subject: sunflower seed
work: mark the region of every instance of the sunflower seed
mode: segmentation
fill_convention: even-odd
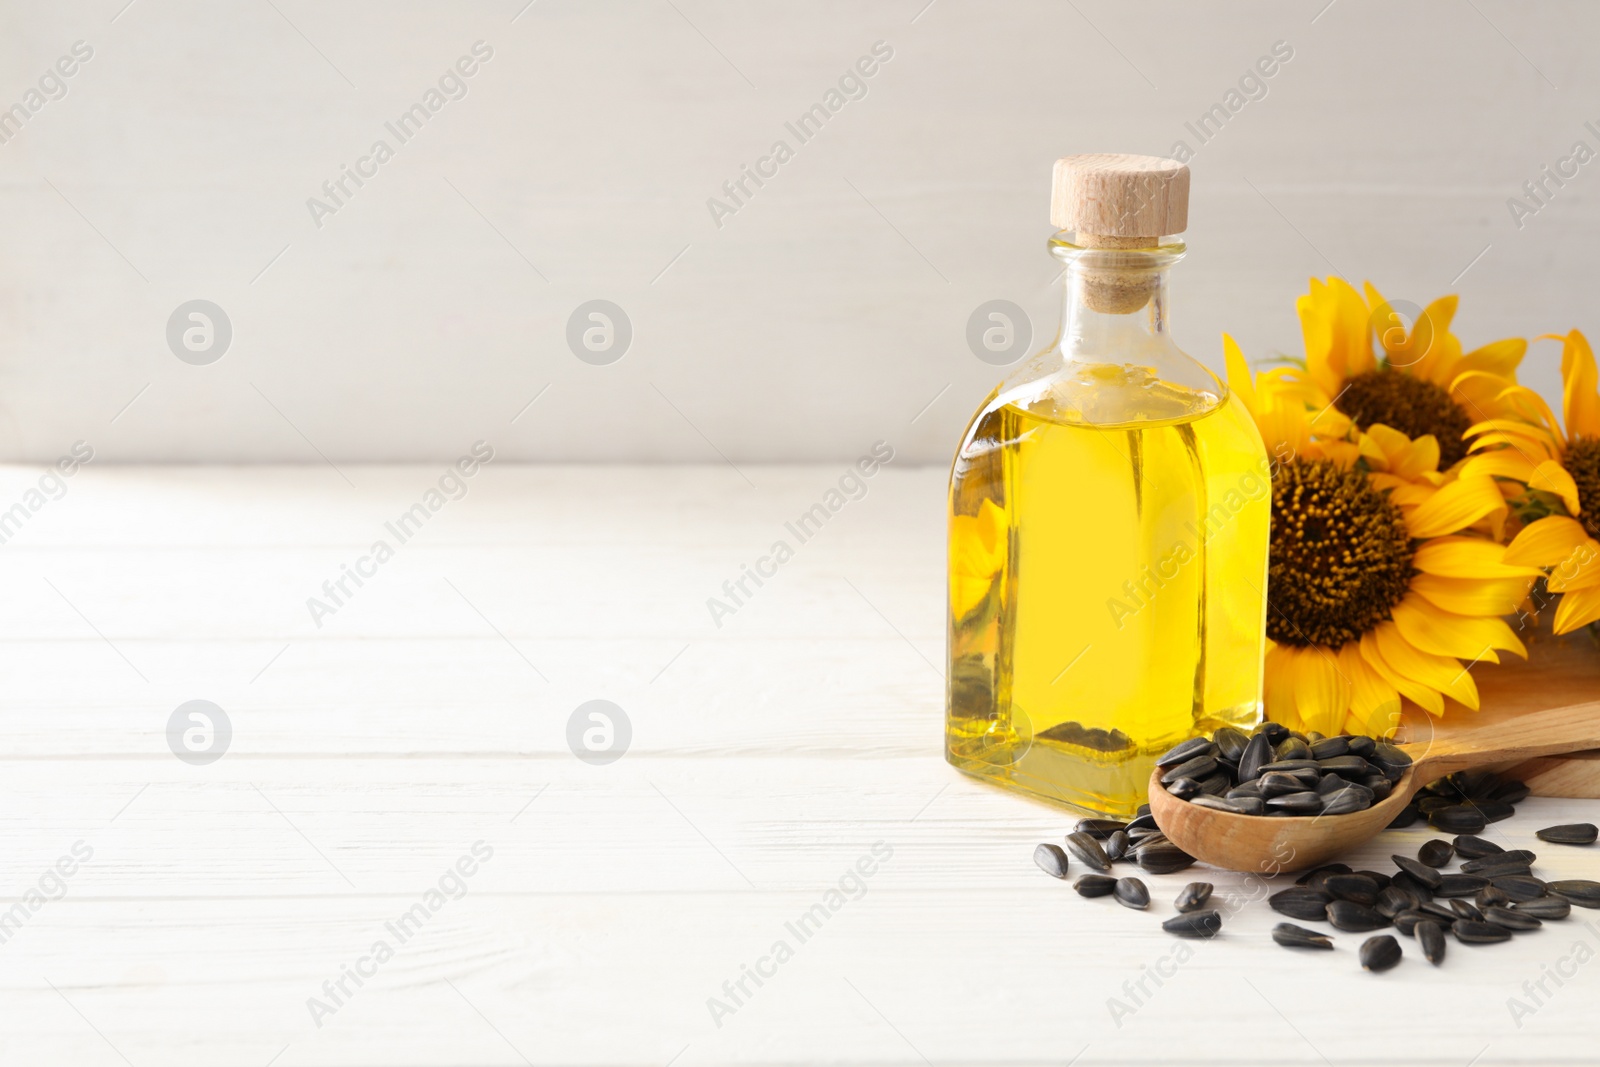
[[[1512,899],[1505,891],[1492,884],[1478,891],[1474,898],[1474,902],[1481,908],[1510,904]]]
[[[1195,863],[1194,857],[1167,842],[1155,845],[1147,845],[1137,850],[1136,857],[1137,864],[1148,873],[1157,874],[1171,873],[1187,868]]]
[[[1296,919],[1307,920],[1325,920],[1327,916],[1327,907],[1333,899],[1328,893],[1306,887],[1292,887],[1273,894],[1268,898],[1269,906],[1280,913]]]
[[[1391,886],[1400,889],[1416,899],[1418,903],[1433,899],[1433,891],[1419,881],[1403,871],[1395,873],[1391,880]]]
[[[1512,911],[1518,912],[1544,920],[1557,920],[1569,918],[1571,905],[1566,899],[1556,896],[1547,896],[1510,905]]]
[[[1400,809],[1393,820],[1388,824],[1387,829],[1400,829],[1408,827],[1416,823],[1421,816],[1416,804],[1409,804]]]
[[[1238,775],[1241,782],[1253,780],[1259,776],[1263,765],[1273,761],[1274,757],[1271,743],[1264,733],[1257,733],[1251,737],[1240,757]]]
[[[1265,772],[1256,781],[1260,795],[1265,801],[1275,797],[1305,790],[1305,783],[1297,776],[1281,772]]]
[[[1110,876],[1095,874],[1086,874],[1078,877],[1072,887],[1083,897],[1099,897],[1111,894],[1114,890],[1117,880]]]
[[[1106,871],[1110,869],[1111,863],[1100,844],[1094,837],[1084,832],[1075,832],[1066,836],[1065,843],[1068,850],[1083,863],[1095,870]]]
[[[1586,908],[1600,908],[1600,883],[1584,879],[1555,880],[1548,884],[1548,891],[1568,901],[1570,904]]]
[[[1306,773],[1314,775],[1313,781],[1320,779],[1321,772],[1319,766],[1315,761],[1308,759],[1297,759],[1293,760],[1279,760],[1265,764],[1260,768],[1263,774],[1274,772],[1293,773],[1299,774]]]
[[[1321,796],[1315,792],[1303,791],[1274,797],[1266,801],[1266,807],[1288,812],[1295,815],[1316,813],[1321,811],[1323,803]]]
[[[1214,731],[1212,739],[1219,757],[1238,763],[1250,738],[1241,731],[1233,727],[1223,726]]]
[[[1542,925],[1540,918],[1527,912],[1520,912],[1510,908],[1495,905],[1482,913],[1483,920],[1502,926],[1513,931],[1526,931],[1536,929]]]
[[[1182,913],[1192,912],[1203,908],[1211,896],[1214,890],[1213,884],[1205,882],[1191,882],[1184,887],[1177,896],[1175,903],[1176,910]]]
[[[1460,917],[1447,901],[1427,901],[1418,906],[1418,910],[1426,916],[1440,920],[1447,925],[1454,922]]]
[[[1342,900],[1334,900],[1326,905],[1325,912],[1328,921],[1337,929],[1356,932],[1375,930],[1391,924],[1389,920],[1370,907],[1350,901]]]
[[[1335,757],[1317,760],[1321,773],[1334,773],[1346,778],[1358,780],[1367,776],[1374,769],[1368,761],[1358,756],[1348,755],[1341,755]]]
[[[1275,943],[1285,947],[1330,950],[1334,947],[1331,938],[1327,935],[1290,923],[1279,923],[1272,929],[1272,937]]]
[[[1400,932],[1408,936],[1413,936],[1418,925],[1425,921],[1436,921],[1427,913],[1414,909],[1402,911],[1394,916],[1393,920],[1395,928]]]
[[[1417,857],[1420,862],[1435,869],[1441,868],[1449,863],[1454,853],[1454,847],[1450,842],[1440,839],[1432,839],[1425,843],[1419,848]]]
[[[1367,809],[1373,804],[1373,795],[1371,790],[1358,785],[1350,785],[1327,794],[1323,798],[1321,814],[1330,816],[1347,814]]]
[[[1374,754],[1376,747],[1376,741],[1370,737],[1360,735],[1347,737],[1348,752],[1368,759]]]
[[[1277,761],[1304,760],[1310,760],[1310,750],[1308,745],[1300,738],[1291,737],[1276,746],[1274,754]]]
[[[1458,941],[1468,944],[1483,944],[1507,941],[1512,937],[1510,929],[1493,923],[1461,919],[1452,924],[1452,931]]]
[[[1247,815],[1260,816],[1266,814],[1265,801],[1258,796],[1247,796],[1238,798],[1233,802],[1240,812]]]
[[[1327,759],[1348,755],[1350,753],[1349,738],[1342,736],[1335,736],[1316,741],[1309,746],[1311,758],[1321,761]]]
[[[1148,805],[1142,805],[1137,816],[1123,828],[1133,837],[1136,831],[1151,830],[1157,829],[1153,816],[1148,809]]]
[[[1374,905],[1374,909],[1380,914],[1392,919],[1402,911],[1410,910],[1417,906],[1420,902],[1402,888],[1391,886],[1381,891]]]
[[[1300,886],[1308,885],[1313,879],[1320,875],[1325,876],[1336,873],[1353,873],[1353,869],[1349,865],[1337,862],[1318,867],[1305,872],[1296,880],[1295,885]]]
[[[1119,903],[1136,910],[1142,910],[1148,907],[1150,900],[1150,895],[1147,887],[1143,881],[1134,877],[1126,877],[1115,880],[1114,894]]]
[[[1594,843],[1600,836],[1600,827],[1590,823],[1578,823],[1553,826],[1536,831],[1536,835],[1539,839],[1553,843],[1573,845],[1586,845]]]
[[[1270,720],[1258,722],[1251,733],[1266,734],[1267,740],[1275,744],[1280,744],[1286,737],[1290,736],[1290,728],[1280,723]]]
[[[1465,805],[1451,805],[1429,813],[1429,824],[1443,832],[1462,834],[1476,834],[1484,829],[1488,821],[1483,812],[1477,808]]]
[[[1374,775],[1363,779],[1359,784],[1363,785],[1373,793],[1375,801],[1380,801],[1387,798],[1393,791],[1394,786],[1388,779],[1380,775]]]
[[[1498,784],[1490,793],[1490,799],[1514,804],[1519,803],[1531,794],[1531,789],[1526,783],[1514,780]]]
[[[1376,883],[1364,874],[1331,874],[1324,882],[1323,889],[1336,899],[1350,901],[1370,907],[1376,903],[1379,893]]]
[[[1392,855],[1392,861],[1405,873],[1430,890],[1436,891],[1442,883],[1443,876],[1431,866],[1412,858],[1399,855]]]
[[[1531,875],[1507,875],[1492,879],[1492,885],[1503,892],[1514,902],[1523,902],[1545,896],[1550,891],[1550,885]]]
[[[1131,840],[1126,832],[1122,830],[1116,830],[1104,841],[1103,850],[1109,859],[1114,863],[1124,858],[1127,854],[1131,845]]]
[[[1064,879],[1068,872],[1068,859],[1066,854],[1060,847],[1053,844],[1043,843],[1036,847],[1033,854],[1034,862],[1048,874],[1059,879]]]
[[[1103,840],[1109,838],[1112,833],[1126,830],[1128,825],[1125,821],[1097,818],[1086,818],[1078,821],[1074,827],[1074,832],[1084,833],[1097,839]]]
[[[1442,925],[1431,920],[1422,920],[1415,925],[1415,934],[1424,956],[1429,962],[1437,966],[1442,963],[1447,948]]]
[[[1346,780],[1335,774],[1325,773],[1320,778],[1315,791],[1322,795],[1326,795],[1344,788],[1348,784]]]
[[[1386,742],[1375,741],[1374,750],[1368,761],[1381,770],[1392,781],[1397,781],[1412,764],[1412,758],[1400,748]]]
[[[1235,814],[1245,814],[1245,809],[1237,802],[1204,793],[1191,799],[1193,805],[1219,811]]]
[[[1471,803],[1483,816],[1488,823],[1498,822],[1512,817],[1515,813],[1515,808],[1512,804],[1498,801],[1478,800]]]
[[[1484,921],[1484,915],[1475,904],[1459,897],[1448,901],[1449,905],[1457,917],[1479,921]]]
[[[1217,910],[1204,910],[1175,916],[1161,923],[1163,930],[1176,936],[1186,938],[1211,938],[1217,934],[1222,924],[1222,918]]]
[[[1434,891],[1437,898],[1470,897],[1489,884],[1490,880],[1479,875],[1447,873],[1439,876],[1441,883]]]
[[[1188,800],[1203,793],[1200,784],[1195,780],[1188,778],[1180,778],[1170,783],[1165,783],[1168,793],[1179,800]]]
[[[1437,811],[1460,806],[1458,799],[1447,796],[1435,794],[1419,794],[1416,800],[1419,810],[1425,815],[1430,815]]]
[[[1214,773],[1218,766],[1215,756],[1206,751],[1165,770],[1161,778],[1162,784],[1169,784],[1181,778],[1191,778],[1197,781]]]
[[[1218,771],[1198,781],[1203,793],[1209,794],[1220,798],[1233,783],[1228,775],[1220,766]]]
[[[1372,937],[1363,943],[1359,951],[1359,959],[1362,967],[1373,972],[1382,972],[1394,967],[1401,961],[1402,951],[1398,941],[1391,935],[1384,934]]]
[[[1505,852],[1503,847],[1493,842],[1480,837],[1469,835],[1460,835],[1453,840],[1457,854],[1466,859],[1474,859]]]
[[[1215,749],[1211,741],[1203,737],[1195,737],[1182,742],[1170,749],[1158,758],[1155,763],[1155,767],[1166,768],[1176,766],[1197,756],[1214,754]]]
[[[1518,849],[1470,859],[1463,862],[1460,869],[1463,873],[1479,873],[1494,877],[1489,873],[1501,867],[1530,866],[1537,857],[1533,852],[1523,849]]]

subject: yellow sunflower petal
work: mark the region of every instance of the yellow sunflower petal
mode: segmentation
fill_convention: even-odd
[[[1392,669],[1417,683],[1437,691],[1475,710],[1480,706],[1477,687],[1468,670],[1456,658],[1423,652],[1404,638],[1398,627],[1391,621],[1379,625],[1373,632],[1376,644],[1384,659]]]
[[[1253,416],[1257,410],[1257,398],[1253,378],[1240,348],[1230,335],[1223,333],[1226,377],[1229,388],[1240,397],[1246,408]]]
[[[1525,483],[1533,477],[1536,466],[1524,452],[1516,448],[1499,448],[1491,451],[1476,452],[1467,458],[1459,469],[1459,473],[1462,478],[1481,476],[1506,478]]]
[[[1537,567],[1506,564],[1504,558],[1506,551],[1505,546],[1481,538],[1461,537],[1440,537],[1429,540],[1417,548],[1413,558],[1413,566],[1425,573],[1456,578],[1537,577],[1540,572]]]
[[[1271,643],[1266,650],[1264,669],[1264,709],[1268,718],[1294,729],[1302,729],[1303,725],[1298,714],[1295,689],[1297,681],[1294,662],[1298,651],[1292,647]]]
[[[1563,593],[1600,587],[1600,542],[1588,540],[1575,548],[1569,556],[1553,567],[1548,579],[1548,586],[1553,591]]]
[[[1462,370],[1449,382],[1448,391],[1460,408],[1476,420],[1488,420],[1499,416],[1516,415],[1519,409],[1515,401],[1517,387],[1512,379],[1480,370]]]
[[[1462,615],[1491,617],[1515,612],[1526,597],[1533,581],[1529,578],[1458,579],[1420,573],[1412,579],[1411,589],[1443,610]]]
[[[1573,330],[1564,337],[1562,361],[1564,425],[1569,439],[1584,436],[1600,436],[1600,376],[1593,351],[1581,331]]]
[[[1413,537],[1421,539],[1453,533],[1466,528],[1495,512],[1505,510],[1506,502],[1492,478],[1483,476],[1460,479],[1441,488],[1407,516],[1408,529]]]
[[[1460,367],[1462,372],[1481,370],[1506,378],[1513,377],[1528,348],[1528,342],[1521,338],[1509,338],[1488,343],[1463,356]]]
[[[1600,590],[1588,589],[1573,593],[1564,594],[1558,605],[1554,621],[1554,629],[1557,634],[1566,634],[1600,619]]]
[[[1512,540],[1505,553],[1505,563],[1543,567],[1554,566],[1564,561],[1579,547],[1590,541],[1587,531],[1577,520],[1562,516],[1549,516],[1529,524]]]
[[[1352,641],[1346,643],[1338,652],[1339,667],[1349,680],[1351,688],[1351,705],[1345,727],[1348,732],[1369,736],[1389,736],[1397,726],[1401,709],[1399,691],[1366,662],[1360,651],[1359,642]]]
[[[1350,683],[1338,667],[1334,653],[1326,648],[1314,646],[1301,650],[1294,660],[1295,693],[1298,715],[1308,729],[1328,734],[1337,733],[1344,720],[1350,704]]]
[[[1471,617],[1444,611],[1420,596],[1408,595],[1393,611],[1393,618],[1402,635],[1416,647],[1431,654],[1458,657],[1469,661],[1482,660],[1498,663],[1497,648],[1510,651],[1526,659],[1526,647],[1503,619],[1496,617]]]
[[[1561,497],[1569,512],[1575,515],[1580,513],[1581,505],[1577,487],[1572,477],[1561,464],[1553,460],[1547,460],[1538,464],[1527,482],[1528,488],[1551,492]]]
[[[1374,632],[1369,632],[1360,639],[1360,651],[1365,662],[1387,683],[1396,688],[1401,695],[1417,704],[1436,717],[1442,715],[1444,708],[1443,699],[1440,693],[1405,676],[1389,665],[1378,648]]]

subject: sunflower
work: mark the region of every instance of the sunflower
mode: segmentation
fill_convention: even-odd
[[[1307,399],[1318,411],[1331,406],[1362,431],[1380,423],[1416,439],[1431,435],[1438,442],[1440,470],[1448,470],[1467,455],[1466,431],[1474,424],[1500,415],[1504,409],[1497,398],[1515,382],[1515,372],[1528,346],[1520,337],[1496,341],[1465,354],[1450,328],[1459,300],[1453,295],[1436,299],[1419,313],[1408,331],[1396,309],[1369,283],[1365,283],[1365,299],[1345,280],[1333,276],[1325,282],[1312,278],[1309,292],[1296,300],[1305,346],[1304,372],[1281,369],[1270,373],[1292,379],[1302,376],[1311,394]]]
[[[1506,390],[1502,399],[1525,417],[1486,420],[1470,428],[1474,452],[1462,469],[1505,478],[1526,485],[1526,493],[1516,501],[1525,525],[1507,548],[1507,563],[1551,569],[1546,581],[1549,592],[1563,594],[1554,617],[1555,633],[1566,633],[1600,620],[1600,376],[1592,349],[1583,334],[1575,330],[1562,339],[1563,419],[1559,422],[1540,396],[1521,386]]]
[[[1393,731],[1403,696],[1435,715],[1444,714],[1447,699],[1476,710],[1480,700],[1468,666],[1480,660],[1498,662],[1497,649],[1526,656],[1525,647],[1501,616],[1521,605],[1539,572],[1532,566],[1505,563],[1505,546],[1497,542],[1509,505],[1493,476],[1440,472],[1440,447],[1434,435],[1411,436],[1379,422],[1360,430],[1345,417],[1309,409],[1306,378],[1270,370],[1252,378],[1236,343],[1224,335],[1228,383],[1249,409],[1275,461],[1269,563],[1265,704],[1268,717],[1302,729],[1382,735]]]

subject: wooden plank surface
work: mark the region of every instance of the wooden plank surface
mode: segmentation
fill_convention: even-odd
[[[1072,816],[963,778],[941,761],[943,471],[885,469],[719,628],[704,604],[839,479],[834,467],[716,469],[497,468],[486,469],[319,629],[303,603],[440,476],[434,468],[347,468],[353,487],[327,469],[86,469],[0,549],[4,580],[0,843],[6,877],[0,915],[21,900],[26,913],[0,944],[0,1063],[149,1064],[1062,1064],[1583,1063],[1592,1060],[1600,912],[1484,949],[1452,945],[1444,968],[1429,968],[1412,949],[1396,972],[1368,976],[1354,962],[1359,935],[1337,935],[1337,952],[1303,956],[1271,945],[1265,884],[1210,870],[1147,878],[1156,902],[1148,915],[1078,896],[1032,867],[1032,846],[1065,833]],[[1539,844],[1535,828],[1600,816],[1596,801],[1536,798],[1488,833],[1506,846],[1534,847],[1546,877],[1595,876],[1600,851]],[[165,735],[174,708],[196,698],[223,706],[234,729],[228,752],[204,767],[177,760]],[[628,752],[604,767],[579,761],[567,745],[567,719],[581,702],[614,700],[633,725]],[[1178,887],[1210,879],[1232,914],[1219,940],[1189,945],[1158,930]],[[1385,835],[1350,860],[1380,870],[1431,836],[1418,828]],[[395,951],[334,1006],[323,991],[383,940]],[[444,893],[403,942],[388,929],[444,879]],[[19,499],[37,471],[0,469],[0,501]],[[736,1004],[723,987],[759,965],[773,974]],[[1523,987],[1554,969],[1565,983],[1535,1004]],[[493,854],[465,877],[446,877],[478,841]],[[50,873],[77,845],[93,853],[60,882]],[[803,941],[790,928],[819,904],[824,915]],[[337,1008],[313,1019],[310,997]]]

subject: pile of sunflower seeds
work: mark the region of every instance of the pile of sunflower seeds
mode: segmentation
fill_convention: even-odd
[[[1171,795],[1196,805],[1239,814],[1284,817],[1346,814],[1363,810],[1386,798],[1411,764],[1411,758],[1396,746],[1370,737],[1292,731],[1277,722],[1262,722],[1249,734],[1231,727],[1220,727],[1209,740],[1201,736],[1181,743],[1156,760],[1164,786]]]
[[[1300,922],[1325,922],[1338,932],[1373,934],[1360,945],[1358,960],[1367,971],[1385,971],[1400,963],[1404,951],[1395,936],[1376,932],[1390,927],[1416,940],[1425,959],[1438,966],[1446,956],[1447,934],[1464,945],[1495,944],[1568,917],[1573,906],[1600,909],[1600,882],[1584,879],[1546,881],[1532,874],[1537,855],[1526,849],[1508,850],[1475,834],[1489,823],[1509,817],[1529,791],[1524,783],[1503,780],[1490,771],[1457,772],[1424,787],[1390,827],[1407,826],[1424,817],[1437,829],[1456,833],[1453,839],[1431,838],[1411,856],[1394,855],[1395,872],[1358,871],[1338,862],[1302,874],[1294,886],[1272,894],[1267,903],[1280,914]],[[1152,895],[1139,877],[1108,875],[1116,862],[1135,863],[1149,873],[1170,873],[1195,862],[1161,835],[1145,805],[1134,820],[1083,819],[1065,839],[1066,849],[1048,842],[1035,848],[1034,861],[1052,877],[1068,879],[1072,857],[1095,872],[1079,876],[1072,885],[1084,897],[1110,896],[1125,907],[1146,911]],[[1163,930],[1182,938],[1211,938],[1221,930],[1222,913],[1208,906],[1214,889],[1210,883],[1189,882],[1174,901],[1178,915],[1163,922]],[[1333,950],[1331,934],[1283,921],[1271,931],[1275,943],[1293,949]],[[1558,845],[1589,846],[1600,837],[1600,827],[1582,822],[1537,830],[1539,840]],[[1462,861],[1456,871],[1445,870],[1456,858]],[[1204,753],[1221,765],[1218,754]]]

